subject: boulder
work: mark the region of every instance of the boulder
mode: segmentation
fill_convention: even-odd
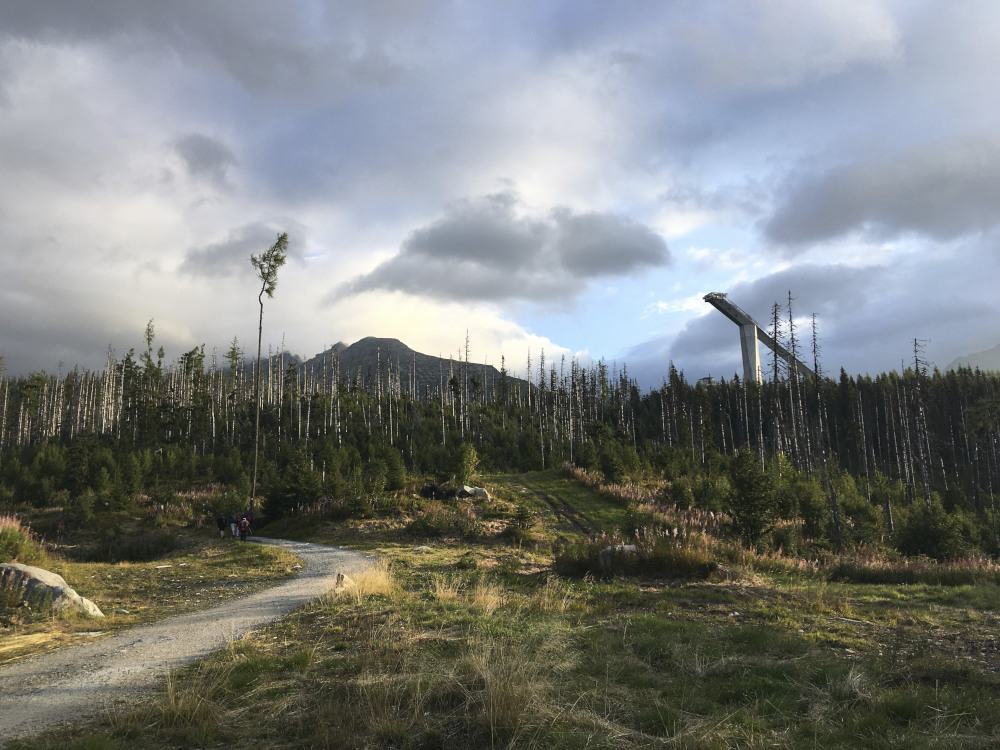
[[[474,497],[489,500],[490,496],[487,490],[481,487],[474,487],[463,485],[458,491],[458,496],[465,498]]]
[[[61,611],[75,609],[95,617],[105,617],[100,609],[90,600],[82,597],[70,587],[62,576],[40,568],[16,563],[0,564],[0,589],[20,589],[22,601],[39,598],[47,600],[51,599],[52,610]]]

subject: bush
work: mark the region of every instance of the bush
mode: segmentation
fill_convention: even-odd
[[[394,449],[389,449],[385,451],[385,462],[387,469],[386,476],[385,489],[389,491],[398,491],[405,488],[405,484],[406,476],[404,463],[398,450]]]
[[[727,501],[732,492],[729,480],[725,475],[704,476],[698,481],[692,484],[693,504],[702,509],[717,512],[724,510],[727,505]],[[686,501],[678,497],[677,504],[681,505]],[[679,485],[685,477],[678,480]]]
[[[729,475],[731,486],[727,509],[732,518],[734,527],[745,545],[749,547],[756,546],[773,527],[777,514],[777,500],[771,475],[759,466],[757,454],[745,448],[741,448],[732,462]]]
[[[7,585],[0,586],[0,613],[4,614],[4,621],[9,624],[18,623],[24,624],[52,615],[52,593],[44,588],[38,588],[28,594],[21,585],[10,585],[9,581]]]
[[[711,556],[707,550],[683,544],[665,530],[640,529],[636,535],[629,539],[616,534],[605,534],[565,546],[556,552],[554,567],[559,574],[571,576],[583,576],[589,574],[607,577],[615,575],[650,575],[683,580],[702,580],[708,578],[718,568],[718,564]]]
[[[421,536],[447,536],[478,537],[481,532],[481,527],[471,507],[450,508],[436,502],[430,504],[421,514],[407,525],[407,531],[413,534]]]
[[[175,549],[177,541],[174,535],[162,529],[152,529],[129,533],[118,527],[109,528],[102,542],[91,548],[81,549],[76,556],[83,561],[112,563],[123,562],[148,562],[162,557]]]
[[[89,489],[81,493],[70,496],[66,504],[66,509],[73,521],[80,525],[85,525],[89,523],[93,520],[94,512],[93,510],[96,498],[94,492]]]
[[[626,468],[619,446],[614,443],[607,443],[602,446],[599,458],[599,462],[600,470],[604,477],[605,483],[618,485],[624,484],[626,477]]]
[[[545,541],[544,532],[537,528],[539,518],[538,513],[524,502],[518,502],[513,515],[508,521],[507,525],[503,532],[502,536],[509,539],[513,544],[519,547],[533,547],[537,549]]]
[[[258,485],[266,487],[267,503],[262,505],[268,517],[274,519],[297,513],[303,506],[307,506],[317,501],[322,493],[321,477],[312,467],[309,457],[302,448],[287,450],[280,472],[267,481],[260,481]]]
[[[518,503],[511,524],[520,529],[530,529],[537,522],[537,514],[534,510],[524,503]]]
[[[598,463],[598,455],[596,447],[593,441],[589,438],[582,442],[579,449],[574,457],[576,465],[586,470],[591,470],[596,468]]]
[[[455,475],[456,483],[460,485],[466,485],[470,484],[479,460],[478,454],[473,446],[467,442],[461,445],[456,458],[455,469]]]
[[[799,525],[786,523],[778,526],[772,530],[772,548],[788,556],[793,556],[797,554],[802,541],[801,536],[801,530]]]
[[[145,562],[157,559],[173,551],[176,547],[176,537],[171,533],[161,530],[150,530],[133,535],[125,534],[120,536],[113,542],[108,551],[108,562]]]
[[[361,474],[363,495],[369,507],[375,507],[381,498],[386,488],[388,475],[388,465],[381,459],[372,459],[363,466]]]
[[[17,519],[10,516],[0,516],[0,563],[18,562],[24,564],[33,564],[41,561],[45,554],[29,529],[22,527]]]
[[[965,522],[964,514],[957,510],[950,514],[945,511],[939,501],[935,500],[930,506],[918,504],[911,509],[909,516],[897,531],[895,540],[898,550],[903,554],[913,556],[925,555],[939,561],[958,558],[967,553],[971,547],[970,538],[975,533]]]

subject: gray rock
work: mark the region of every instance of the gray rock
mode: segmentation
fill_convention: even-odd
[[[100,609],[90,600],[82,597],[70,587],[62,576],[40,568],[16,563],[0,564],[0,589],[20,589],[22,600],[28,600],[36,597],[51,598],[51,605],[54,610],[61,611],[76,609],[95,617],[105,617]]]
[[[458,496],[464,498],[473,497],[484,498],[487,500],[491,499],[487,490],[482,487],[471,487],[467,485],[463,485],[458,491]]]

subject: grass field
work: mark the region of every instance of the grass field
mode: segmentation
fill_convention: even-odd
[[[378,515],[348,523],[284,523],[283,533],[379,552],[384,563],[271,627],[229,644],[229,648],[170,678],[159,694],[88,726],[12,745],[17,748],[272,748],[741,748],[991,748],[1000,746],[1000,618],[1000,589],[992,579],[958,585],[837,582],[815,565],[727,552],[711,579],[690,581],[650,577],[559,577],[552,574],[553,549],[588,525],[610,526],[624,520],[625,509],[562,475],[552,472],[485,481],[494,497],[473,509],[478,524],[463,536],[414,536],[409,515]],[[93,599],[111,595],[116,572],[80,569],[76,581]],[[199,580],[220,581],[206,570],[168,584],[183,589]],[[214,591],[210,583],[198,590],[206,600]]]

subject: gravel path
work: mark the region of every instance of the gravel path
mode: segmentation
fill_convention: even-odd
[[[123,631],[101,639],[0,666],[0,744],[21,737],[30,736],[62,722],[93,716],[128,694],[146,691],[161,685],[164,675],[226,646],[232,640],[253,629],[278,620],[301,605],[322,595],[332,587],[336,573],[353,573],[368,567],[372,559],[359,553],[315,544],[256,538],[257,542],[284,547],[303,560],[304,570],[293,579],[261,592],[229,601],[223,605]]]

